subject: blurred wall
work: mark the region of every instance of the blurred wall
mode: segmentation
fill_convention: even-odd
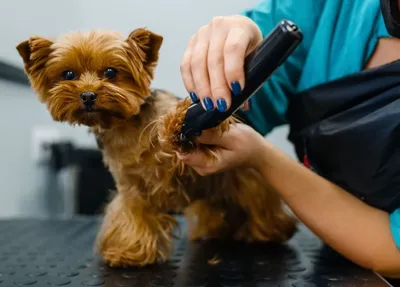
[[[180,75],[179,64],[189,37],[201,26],[207,23],[213,16],[234,14],[257,3],[259,0],[205,0],[201,1],[187,0],[176,0],[172,1],[158,0],[137,1],[131,0],[106,1],[102,0],[67,1],[42,0],[38,1],[14,0],[0,3],[0,59],[22,67],[22,62],[15,49],[16,44],[32,35],[38,35],[56,38],[59,34],[78,29],[106,28],[118,30],[126,34],[135,28],[144,26],[164,36],[164,43],[161,49],[160,61],[153,86],[170,90],[180,96],[185,98],[186,94]],[[29,87],[25,87],[0,81],[0,196],[0,217],[21,216],[41,216],[45,213],[43,185],[44,173],[32,160],[31,151],[33,129],[38,126],[56,127],[63,137],[70,138],[79,145],[94,145],[94,141],[84,128],[72,128],[52,121],[43,105],[39,104]],[[271,141],[293,156],[292,146],[286,141],[287,129],[283,127],[273,132],[269,137]]]

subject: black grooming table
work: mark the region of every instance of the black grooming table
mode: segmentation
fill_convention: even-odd
[[[174,256],[167,263],[143,268],[111,269],[92,253],[92,245],[99,222],[99,218],[87,217],[80,217],[72,220],[0,220],[0,286],[117,286],[121,287],[134,286],[161,286],[205,286],[209,287],[218,286],[234,287],[239,286],[291,286],[295,287],[316,286],[368,286],[375,287],[391,285],[373,273],[362,269],[350,263],[325,246],[312,234],[304,226],[300,226],[300,231],[285,245],[270,244],[266,245],[250,245],[235,243],[206,242],[202,243],[188,242],[184,236],[177,241]],[[183,227],[182,235],[185,235],[184,222],[179,218]]]

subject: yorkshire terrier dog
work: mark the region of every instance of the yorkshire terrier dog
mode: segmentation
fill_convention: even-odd
[[[40,37],[32,37],[18,45],[17,49],[24,62],[24,68],[33,89],[42,103],[46,104],[53,119],[59,122],[66,122],[72,125],[85,125],[93,133],[102,152],[104,162],[114,178],[117,190],[106,207],[103,222],[96,239],[96,248],[109,266],[142,266],[166,261],[171,254],[177,222],[171,211],[185,214],[188,224],[188,233],[191,240],[217,239],[238,240],[249,242],[286,242],[296,231],[296,219],[285,207],[280,197],[268,185],[259,172],[251,168],[238,168],[208,176],[202,176],[178,160],[176,153],[181,151],[177,138],[186,111],[190,104],[188,98],[181,99],[166,91],[153,89],[151,85],[158,59],[163,37],[146,29],[138,28],[125,37],[112,31],[71,32],[55,41]],[[237,121],[232,117],[215,129],[222,133]],[[201,149],[213,158],[213,147],[197,145],[193,149]]]

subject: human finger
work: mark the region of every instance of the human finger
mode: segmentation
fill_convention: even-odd
[[[220,162],[216,161],[211,162],[210,159],[207,163],[207,164],[198,165],[192,164],[187,164],[192,168],[196,171],[196,172],[202,176],[204,176],[216,173],[217,172],[222,171],[222,166]]]
[[[212,145],[216,146],[220,148],[226,148],[230,147],[231,135],[229,131],[225,133],[221,134],[216,131],[215,129],[207,129],[209,130],[204,130],[197,140],[199,144]]]
[[[193,81],[195,88],[195,92],[198,98],[201,102],[205,110],[209,111],[215,109],[215,104],[211,97],[211,91],[208,71],[207,66],[207,56],[209,47],[210,29],[209,24],[200,28],[197,33],[196,38],[196,43],[194,44],[193,51],[190,64]]]
[[[232,92],[234,96],[239,94],[245,85],[244,64],[247,49],[250,43],[249,37],[242,28],[232,28],[229,33],[225,42],[224,49],[224,66],[226,81],[230,85]]]
[[[251,99],[249,99],[249,100],[245,102],[241,109],[244,111],[246,111],[250,110],[251,104]]]
[[[200,167],[205,167],[209,165],[209,160],[210,160],[205,154],[200,151],[195,151],[197,152],[194,152],[186,154],[177,154],[178,159],[184,163],[193,167],[195,166]]]
[[[207,61],[208,71],[210,78],[211,93],[213,101],[216,105],[218,110],[222,112],[228,110],[231,104],[231,91],[227,83],[225,75],[224,64],[224,47],[226,38],[228,34],[228,27],[230,27],[225,24],[227,20],[223,17],[215,17],[211,24],[211,35]]]
[[[199,100],[195,92],[195,85],[193,79],[191,68],[191,60],[193,52],[193,49],[196,42],[196,35],[193,35],[190,39],[187,47],[182,58],[182,59],[180,67],[181,74],[184,85],[190,96],[191,100],[195,103],[199,102]]]

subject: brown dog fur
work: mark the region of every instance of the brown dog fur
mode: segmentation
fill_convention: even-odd
[[[180,150],[176,135],[182,123],[184,114],[190,103],[188,99],[181,100],[168,92],[150,89],[163,37],[148,30],[139,28],[135,30],[126,38],[113,31],[72,32],[55,41],[39,37],[32,37],[18,45],[17,49],[24,62],[26,73],[40,101],[46,104],[51,115],[55,121],[88,126],[95,135],[103,154],[104,163],[108,167],[116,182],[117,191],[106,208],[103,223],[97,237],[97,247],[106,262],[113,266],[142,266],[166,260],[170,254],[173,235],[177,222],[167,211],[184,212],[189,224],[189,235],[192,240],[212,238],[242,240],[249,242],[284,242],[294,234],[296,221],[285,209],[280,197],[270,189],[260,174],[251,168],[234,169],[209,176],[200,176],[192,169],[179,162],[175,152]],[[88,91],[97,93],[94,110],[86,111],[79,95]],[[103,73],[109,66],[117,70],[116,77],[106,78]],[[221,132],[226,131],[235,119],[231,118],[216,128]],[[65,70],[74,71],[75,79],[65,80],[62,75]],[[206,152],[213,157],[212,147],[196,146]]]

